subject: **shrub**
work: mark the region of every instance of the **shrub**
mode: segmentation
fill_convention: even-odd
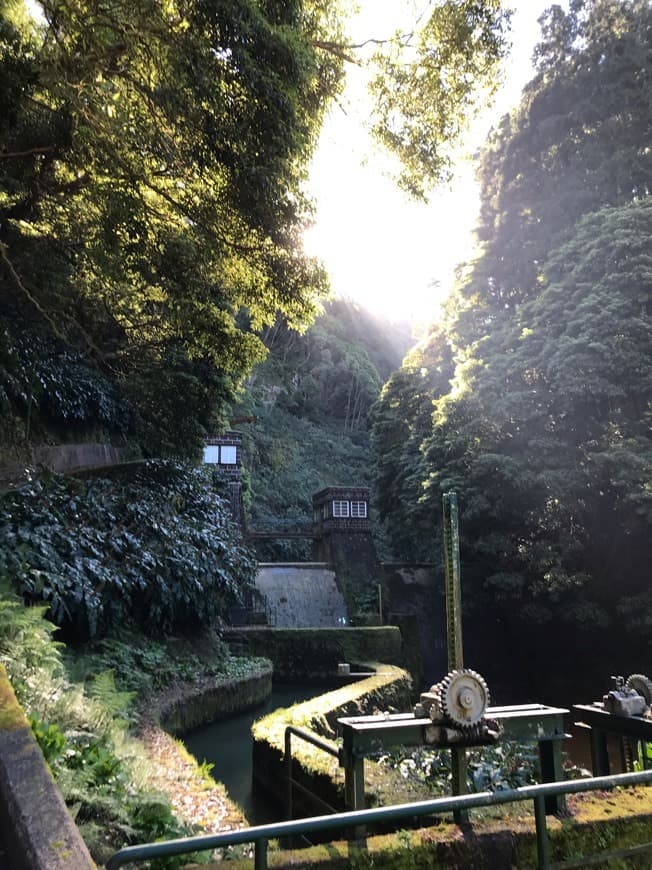
[[[10,579],[27,602],[48,604],[48,616],[75,639],[100,636],[115,626],[133,625],[150,634],[175,630],[186,630],[214,622],[228,606],[239,601],[242,588],[252,581],[255,567],[253,556],[244,546],[238,528],[231,522],[225,501],[219,496],[220,480],[214,471],[169,462],[155,461],[132,467],[119,479],[97,477],[86,480],[48,475],[0,498],[0,575]]]

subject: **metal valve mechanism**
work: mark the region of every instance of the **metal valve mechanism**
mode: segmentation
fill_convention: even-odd
[[[632,674],[626,680],[621,676],[612,676],[610,689],[603,697],[604,709],[614,715],[627,717],[636,716],[643,716],[650,713],[652,705],[652,681],[642,674]]]
[[[452,670],[438,683],[432,686],[428,692],[421,694],[419,703],[414,710],[415,716],[430,718],[433,724],[444,728],[453,733],[447,735],[447,740],[457,736],[493,741],[497,739],[500,733],[500,726],[493,720],[485,718],[485,713],[489,704],[489,690],[483,676],[471,669]]]

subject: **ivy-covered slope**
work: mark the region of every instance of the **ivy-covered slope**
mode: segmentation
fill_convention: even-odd
[[[100,636],[128,625],[153,636],[172,630],[186,630],[213,624],[240,595],[253,576],[254,562],[251,553],[245,548],[238,528],[231,522],[227,503],[220,497],[220,482],[216,472],[162,461],[127,466],[125,473],[85,480],[47,475],[0,497],[0,577],[10,581],[27,602],[47,604],[49,617],[73,640]]]

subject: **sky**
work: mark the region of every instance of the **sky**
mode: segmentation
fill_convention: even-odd
[[[473,255],[473,230],[479,206],[478,190],[473,171],[472,155],[485,138],[493,122],[518,102],[521,89],[531,76],[530,58],[539,33],[537,20],[551,0],[512,0],[512,50],[506,66],[505,84],[495,100],[493,109],[476,122],[466,139],[452,185],[435,192],[427,204],[413,202],[399,190],[391,177],[391,160],[377,148],[363,126],[367,108],[363,73],[349,67],[345,94],[327,116],[310,173],[308,189],[316,201],[315,224],[305,233],[305,251],[320,258],[328,271],[334,294],[350,298],[392,320],[410,320],[417,335],[435,318],[454,280],[455,267]],[[361,0],[359,14],[352,20],[350,35],[354,42],[372,36],[383,38],[400,26],[416,19],[426,0]]]

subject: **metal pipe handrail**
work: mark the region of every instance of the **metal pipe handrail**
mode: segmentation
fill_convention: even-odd
[[[285,740],[287,745],[289,735],[294,735],[299,737],[305,741],[321,749],[334,757],[339,758],[339,750],[329,743],[310,732],[291,725],[287,725],[285,731]],[[287,754],[291,757],[291,753]]]
[[[286,818],[291,821],[293,813],[293,801],[292,788],[297,788],[313,798],[314,802],[324,807],[332,813],[336,814],[337,810],[292,777],[292,754],[291,741],[292,735],[296,736],[308,743],[339,759],[339,750],[326,741],[318,737],[313,733],[289,724],[285,730],[284,738],[286,785]]]
[[[221,833],[127,847],[114,854],[106,864],[106,870],[115,870],[127,863],[213,849],[230,845],[255,844],[255,869],[262,870],[267,867],[267,844],[270,839],[300,835],[313,832],[400,820],[412,817],[422,817],[460,809],[465,810],[529,800],[535,801],[535,814],[539,868],[550,868],[550,853],[547,833],[544,800],[547,796],[584,792],[630,785],[652,785],[652,770],[628,773],[569,781],[526,786],[511,790],[454,796],[404,804],[282,822]]]

